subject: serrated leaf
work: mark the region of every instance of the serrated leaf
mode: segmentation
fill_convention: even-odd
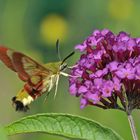
[[[116,133],[112,130],[103,126],[98,123],[88,119],[81,117],[67,114],[63,114],[51,113],[52,114],[47,113],[45,114],[36,114],[38,115],[29,116],[14,122],[11,124],[5,127],[5,131],[6,130],[8,135],[11,135],[23,133],[40,132],[57,135],[69,138],[81,139],[92,140],[122,140],[122,138]]]

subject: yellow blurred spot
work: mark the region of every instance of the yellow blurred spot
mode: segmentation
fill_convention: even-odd
[[[50,15],[49,15],[42,20],[40,28],[41,38],[44,42],[50,45],[53,45],[53,47],[55,43],[58,38],[61,42],[65,40],[67,36],[68,32],[68,25],[65,19],[59,15],[52,14]]]
[[[114,18],[118,20],[128,19],[131,15],[132,11],[134,5],[133,0],[110,0],[109,5],[109,9],[108,7],[109,13],[113,18]]]

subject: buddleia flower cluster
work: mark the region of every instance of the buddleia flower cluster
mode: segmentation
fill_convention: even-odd
[[[70,74],[72,75],[69,79],[69,91],[72,96],[80,97],[80,103],[81,103],[80,107],[83,108],[88,105],[93,105],[105,109],[119,109],[123,111],[127,111],[127,113],[131,113],[133,109],[140,109],[140,38],[132,38],[129,34],[125,32],[121,32],[117,34],[112,33],[109,29],[105,29],[103,30],[96,30],[82,43],[75,46],[75,49],[79,51],[81,55],[80,58],[72,68]]]

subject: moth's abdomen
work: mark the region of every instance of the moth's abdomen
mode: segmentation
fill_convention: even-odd
[[[22,111],[26,112],[29,108],[28,105],[33,101],[43,94],[44,93],[44,89],[43,84],[39,83],[37,85],[33,87],[28,84],[25,84],[23,89],[19,91],[19,92],[16,96],[12,98],[13,104],[15,105],[16,111]],[[46,90],[47,92],[47,89]]]
[[[24,112],[28,110],[29,109],[28,105],[33,101],[43,94],[43,93],[48,92],[50,91],[55,84],[56,80],[56,76],[54,75],[50,76],[52,77],[47,77],[47,78],[39,82],[35,85],[34,85],[31,83],[30,82],[25,84],[23,89],[21,90],[20,91],[17,95],[18,96],[13,97],[12,99],[14,106],[15,104],[16,110],[17,111],[24,111]]]
[[[15,106],[16,111],[21,111],[25,112],[30,108],[26,105],[24,105],[22,101],[16,99],[18,98],[15,96],[12,98],[12,101]]]
[[[21,90],[20,91],[17,95],[18,96],[13,97],[12,100],[14,105],[16,109],[16,111],[22,111],[26,112],[29,108],[28,105],[33,101],[34,101],[33,97],[29,95],[25,88]]]

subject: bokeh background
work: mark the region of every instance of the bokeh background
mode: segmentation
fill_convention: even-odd
[[[72,51],[75,45],[83,41],[95,29],[100,29],[107,28],[111,30],[115,33],[117,33],[122,30],[131,33],[132,36],[136,37],[140,36],[140,1],[138,0],[64,0],[0,0],[0,44],[2,44],[13,49],[20,51],[30,56],[35,59],[44,63],[58,61],[56,52],[55,43],[58,38],[60,39],[60,50],[63,58],[71,51]],[[23,86],[23,82],[19,80],[15,73],[11,71],[0,62],[0,124],[5,125],[22,117],[37,113],[52,112],[57,112],[74,114],[87,117],[97,121],[104,125],[113,129],[121,135],[126,140],[132,140],[131,134],[126,115],[120,111],[114,110],[104,110],[89,106],[82,110],[80,109],[79,100],[78,98],[70,96],[68,92],[68,81],[66,77],[61,77],[59,84],[58,93],[56,98],[54,101],[53,96],[54,90],[52,90],[50,95],[45,103],[44,102],[45,95],[44,95],[31,104],[31,109],[26,113],[21,113],[15,112],[11,104],[11,98],[16,95],[19,90]],[[10,140],[23,140],[27,139],[40,140],[45,140],[49,139],[54,140],[65,140],[62,138],[45,134],[27,134],[8,137]],[[140,139],[140,112],[136,110],[133,114],[138,134]],[[80,55],[76,54],[68,60],[69,65],[73,65]]]

